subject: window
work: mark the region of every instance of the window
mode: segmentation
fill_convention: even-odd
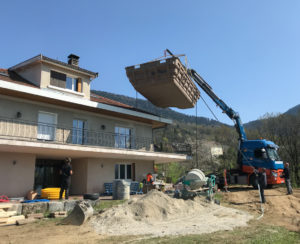
[[[131,148],[131,130],[130,128],[116,127],[115,128],[115,147],[120,148]]]
[[[115,167],[115,179],[130,179],[131,181],[132,177],[132,165],[130,164],[116,164]]]
[[[74,91],[78,91],[78,85],[79,79],[70,77],[67,76],[66,81],[66,89],[68,89]],[[81,93],[81,90],[80,91]]]
[[[258,159],[267,159],[268,157],[265,149],[263,148],[258,148],[260,149],[255,149],[254,152],[254,157]]]
[[[87,131],[85,130],[86,128],[86,122],[82,120],[76,120],[78,119],[74,120],[73,121],[72,139],[72,143],[75,144],[86,144],[87,142]]]
[[[82,92],[82,79],[80,78],[76,78],[68,76],[65,74],[51,70],[50,73],[50,85],[66,89],[79,92]]]
[[[51,70],[50,73],[50,85],[51,85],[62,88],[66,88],[66,76],[65,74],[54,71]]]
[[[53,140],[55,139],[56,127],[57,119],[57,115],[55,114],[44,112],[39,112],[38,115],[38,131],[37,138],[43,140]]]
[[[281,161],[281,160],[278,154],[276,149],[274,148],[267,148],[267,153],[270,159],[276,161]]]

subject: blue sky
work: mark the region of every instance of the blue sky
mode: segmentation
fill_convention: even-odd
[[[216,94],[235,110],[239,112],[243,122],[254,120],[267,113],[282,113],[300,103],[300,1],[255,0],[241,1],[237,0],[209,1],[197,0],[191,1],[163,0],[141,1],[90,1],[12,1],[2,1],[0,19],[1,23],[0,38],[1,49],[0,68],[6,68],[40,53],[52,58],[67,61],[68,54],[74,53],[80,56],[80,66],[99,73],[99,77],[92,82],[92,89],[105,91],[135,97],[136,93],[126,76],[124,67],[149,61],[163,55],[163,50],[167,48],[177,54],[186,54],[190,64],[212,87]],[[202,91],[204,98],[220,120],[229,124],[233,124]],[[198,116],[213,117],[200,99],[198,105]],[[196,113],[195,108],[177,111],[193,115]]]

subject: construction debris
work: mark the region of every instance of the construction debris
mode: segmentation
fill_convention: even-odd
[[[44,214],[42,213],[34,213],[30,214],[26,214],[26,218],[41,219],[42,219],[44,218]]]
[[[133,87],[156,106],[164,108],[168,107],[191,108],[195,105],[200,96],[200,92],[187,73],[186,69],[177,57],[172,57],[161,60],[145,63],[138,66],[132,66],[126,67],[126,73]]]
[[[17,214],[17,212],[15,211],[8,211],[12,206],[12,204],[6,203],[1,203],[0,206],[0,226],[15,225],[18,220],[26,219],[24,215],[20,215],[16,216]]]
[[[99,234],[114,235],[152,235],[156,236],[173,235],[199,234],[204,233],[209,233],[220,230],[231,230],[235,227],[240,226],[246,226],[248,221],[253,217],[247,213],[239,210],[224,207],[206,202],[203,198],[197,197],[193,200],[186,200],[172,198],[159,191],[153,190],[144,196],[138,199],[133,199],[122,205],[111,208],[96,216],[92,217],[90,223]]]
[[[58,218],[67,217],[67,212],[65,211],[58,211],[60,212],[56,212],[50,213],[50,217],[54,218]]]

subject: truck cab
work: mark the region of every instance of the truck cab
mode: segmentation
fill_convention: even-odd
[[[240,164],[242,172],[248,174],[248,185],[252,184],[254,187],[258,184],[255,181],[255,177],[253,173],[254,168],[260,169],[261,168],[266,168],[267,180],[268,185],[271,185],[284,183],[284,179],[280,178],[281,173],[282,174],[284,166],[283,167],[283,162],[278,155],[277,151],[279,147],[273,142],[264,139],[262,140],[247,140],[241,141],[240,146],[239,164]]]

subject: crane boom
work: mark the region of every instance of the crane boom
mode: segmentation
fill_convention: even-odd
[[[247,140],[246,134],[240,118],[239,114],[236,112],[231,108],[213,92],[212,89],[206,82],[196,71],[192,69],[188,69],[188,73],[192,79],[196,82],[207,95],[218,105],[227,116],[235,122],[235,126],[237,131],[239,135],[239,140],[242,141]]]

